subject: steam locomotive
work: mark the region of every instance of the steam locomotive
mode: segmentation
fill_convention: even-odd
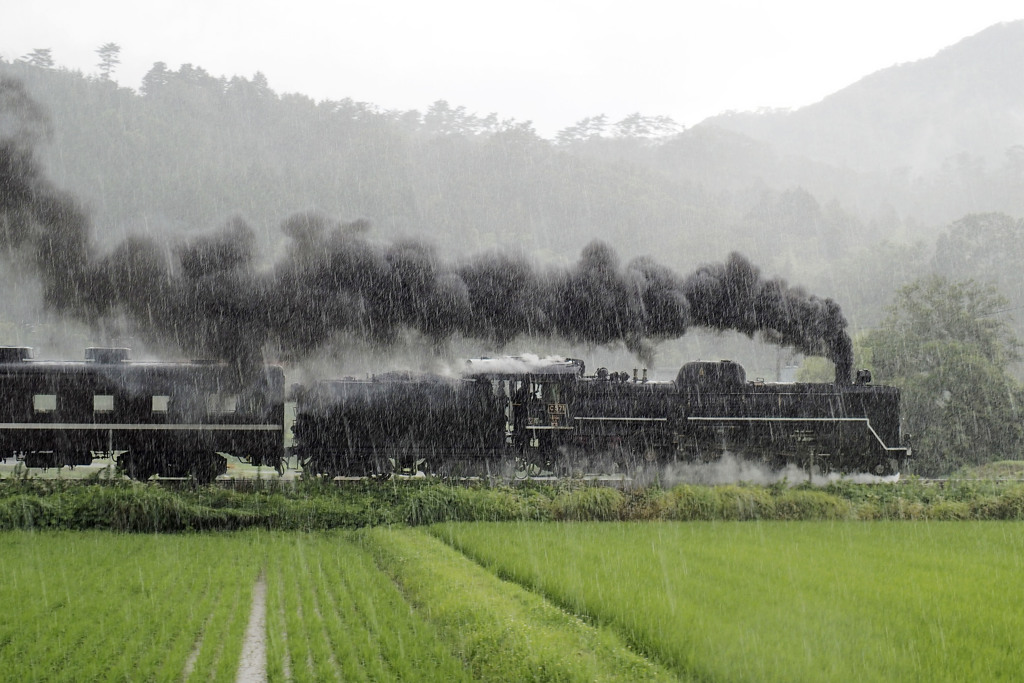
[[[298,396],[293,449],[305,472],[326,475],[384,476],[396,469],[465,476],[507,474],[507,470],[561,476],[591,472],[630,472],[675,461],[711,461],[730,451],[778,468],[792,463],[820,472],[896,474],[910,454],[901,443],[898,388],[870,385],[870,373],[859,371],[856,382],[778,384],[747,380],[742,366],[731,361],[686,363],[673,382],[648,381],[645,373],[608,372],[603,367],[590,377],[579,359],[517,357],[470,360],[459,377],[390,373],[366,379],[319,381]]]
[[[291,452],[307,476],[388,476],[396,471],[422,471],[444,476],[508,476],[513,473],[567,475],[589,472],[630,472],[674,461],[714,460],[729,450],[780,467],[791,462],[820,471],[897,473],[910,452],[900,442],[898,389],[873,385],[862,371],[855,383],[781,384],[747,381],[742,366],[729,361],[686,363],[673,383],[649,381],[643,375],[601,370],[587,376],[582,360],[557,358],[508,357],[470,360],[458,377],[392,372],[363,379],[324,380],[294,390],[296,409]],[[282,471],[286,462],[284,370],[275,365],[247,369],[216,362],[131,362],[126,349],[88,348],[84,361],[35,361],[25,347],[0,347],[0,455],[21,460],[28,468],[88,465],[96,455],[113,456],[127,477],[144,480],[155,474],[209,482],[227,470],[227,456]]]

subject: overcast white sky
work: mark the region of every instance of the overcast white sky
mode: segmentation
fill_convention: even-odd
[[[604,113],[614,121],[632,112],[669,116],[688,127],[720,111],[807,105],[887,65],[922,59],[993,24],[1024,18],[1021,1],[975,0],[948,4],[916,0],[860,0],[842,5],[830,0],[713,0],[693,1],[521,0],[501,3],[482,0],[292,0],[284,3],[265,0],[35,0],[6,4],[0,15],[0,57],[10,62],[37,48],[50,48],[57,65],[96,74],[97,48],[108,41],[120,45],[122,62],[113,76],[123,86],[138,88],[143,75],[159,60],[176,70],[183,62],[202,67],[215,76],[265,74],[275,92],[302,92],[317,100],[349,97],[391,109],[424,109],[440,98],[480,115],[496,112],[503,118],[532,121],[546,137],[584,117]]]

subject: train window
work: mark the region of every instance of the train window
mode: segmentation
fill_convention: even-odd
[[[41,394],[33,396],[34,412],[41,413],[52,412],[56,411],[57,403],[57,396],[53,394]]]
[[[238,396],[234,394],[211,394],[207,396],[207,413],[233,413],[237,411]]]
[[[152,413],[164,413],[168,412],[169,406],[169,396],[165,395],[156,395],[152,397]]]
[[[94,395],[93,405],[94,411],[97,413],[114,412],[114,395]]]

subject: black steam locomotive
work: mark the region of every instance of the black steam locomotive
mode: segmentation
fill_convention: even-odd
[[[729,361],[687,363],[673,382],[647,381],[646,376],[600,370],[588,377],[580,360],[518,357],[470,360],[458,377],[393,372],[369,378],[321,381],[297,390],[293,453],[306,475],[387,476],[396,471],[427,471],[442,476],[508,476],[515,474],[629,473],[673,461],[710,461],[729,451],[779,467],[791,463],[822,471],[896,473],[909,453],[900,443],[898,389],[869,385],[870,378],[861,373],[856,383],[774,384],[747,380],[742,367]],[[0,454],[23,461],[29,468],[87,465],[98,455],[116,457],[119,468],[131,478],[144,480],[155,474],[207,482],[226,471],[226,456],[282,470],[285,460],[284,372],[277,365],[248,370],[217,362],[131,362],[126,349],[88,348],[84,362],[35,361],[26,347],[0,347]]]
[[[900,444],[899,389],[870,385],[870,375],[861,370],[855,383],[769,383],[747,380],[742,366],[729,361],[685,363],[674,382],[648,382],[645,375],[599,371],[587,377],[582,360],[503,358],[471,360],[459,378],[393,373],[362,380],[349,379],[318,382],[299,396],[294,431],[294,451],[307,474],[367,476],[386,475],[396,468],[407,471],[432,471],[442,475],[491,475],[518,472],[570,475],[585,472],[628,472],[673,461],[711,461],[730,451],[778,468],[792,463],[821,472],[866,472],[882,475],[898,473],[910,450]]]
[[[117,456],[118,467],[133,479],[146,479],[155,474],[172,477],[192,477],[204,483],[227,471],[226,454],[256,465],[283,466],[284,374],[276,365],[262,368],[253,376],[244,376],[227,364],[210,362],[169,363],[128,361],[128,349],[87,348],[85,361],[33,361],[29,347],[0,347],[0,454],[23,461],[26,466],[43,468],[91,464],[95,455]]]

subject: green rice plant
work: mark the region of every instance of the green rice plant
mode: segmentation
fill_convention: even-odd
[[[0,603],[13,618],[0,629],[0,658],[5,664],[3,676],[10,680],[181,680],[201,629],[210,622],[207,615],[223,612],[229,625],[235,617],[232,612],[249,590],[238,579],[255,572],[257,558],[247,553],[249,535],[232,538],[217,536],[125,536],[100,532],[80,533],[16,533],[0,533]],[[213,650],[212,665],[199,675],[202,680],[233,680],[242,638],[236,627],[227,627],[202,643]]]
[[[266,671],[268,682],[273,683],[286,680],[286,672],[290,674],[290,662],[287,662],[284,595],[284,584],[289,573],[285,570],[283,553],[278,552],[268,552],[265,571],[267,587],[265,623],[266,631]]]
[[[613,629],[639,651],[672,668],[678,675],[703,680],[756,681],[901,681],[1016,680],[1019,675],[1018,635],[1024,627],[1024,587],[1018,577],[1024,562],[1024,525],[1014,522],[845,523],[841,522],[536,524],[445,524],[431,530],[500,576],[542,594],[568,610]]]
[[[282,535],[268,537],[267,579],[268,583],[268,637],[275,642],[268,650],[268,680],[307,680],[340,679],[358,681],[452,681],[469,680],[467,671],[431,626],[407,602],[389,577],[378,569],[370,555],[342,534]]]
[[[402,588],[403,593],[416,609],[427,617],[441,635],[466,663],[475,679],[489,681],[606,681],[675,680],[674,676],[633,653],[612,633],[602,628],[589,625],[553,606],[534,594],[502,581],[420,530],[368,529],[359,535],[363,545]]]

